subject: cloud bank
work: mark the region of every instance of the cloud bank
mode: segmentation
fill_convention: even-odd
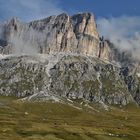
[[[108,39],[113,43],[114,43],[116,47],[120,49],[122,51],[129,51],[131,52],[133,57],[136,58],[140,59],[140,17],[135,17],[124,16],[115,18],[113,17],[108,19],[106,18],[99,18],[97,21],[98,29],[99,33],[107,39]]]
[[[56,0],[7,0],[0,0],[0,7],[1,19],[5,20],[15,16],[20,18],[26,21],[31,21],[31,20],[43,18],[52,15],[56,15],[62,13],[63,11],[58,2],[60,2],[57,0],[57,3]]]
[[[33,28],[28,29],[28,26],[23,26],[23,31],[19,32],[14,32],[10,35],[9,40],[9,41],[12,46],[13,50],[12,50],[13,52],[11,53],[19,55],[21,54],[25,54],[32,55],[39,53],[40,50],[39,47],[43,46],[42,43],[43,45],[46,39],[46,32],[45,34],[42,30],[41,32],[33,29]]]

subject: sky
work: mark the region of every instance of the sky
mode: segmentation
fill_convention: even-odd
[[[126,15],[133,16],[140,15],[139,4],[140,6],[140,0],[61,0],[62,4],[64,10],[68,11],[69,13],[73,13],[83,11],[89,11],[94,13],[95,15],[95,17],[104,17],[117,16]]]
[[[121,50],[128,50],[132,52],[134,56],[139,57],[139,61],[140,59],[140,5],[140,0],[0,0],[0,21],[4,21],[9,19],[13,17],[17,17],[21,19],[23,21],[28,22],[33,20],[45,18],[51,15],[57,15],[64,12],[69,14],[70,15],[75,14],[79,12],[92,12],[94,15],[97,26],[97,29],[100,35],[100,36],[104,36],[104,38],[109,40],[117,46]]]
[[[107,17],[105,18],[112,17],[116,17],[124,15],[131,16],[140,16],[140,9],[139,11],[140,0],[0,0],[0,21],[5,20],[15,16],[20,18],[25,21],[29,21],[35,19],[50,16],[48,15],[58,14],[64,12],[66,12],[71,15],[72,14],[74,14],[78,12],[90,12],[94,13],[95,17],[95,18],[102,17]]]

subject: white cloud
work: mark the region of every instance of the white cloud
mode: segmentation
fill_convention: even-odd
[[[97,20],[98,30],[100,34],[101,35],[102,35],[107,39],[108,39],[113,43],[121,50],[126,51],[131,51],[132,54],[134,58],[136,58],[140,59],[140,25],[140,17],[133,17],[124,16],[115,18],[113,17],[108,19],[104,18],[101,18]]]
[[[15,16],[22,18],[24,20],[30,21],[28,20],[30,20],[43,18],[52,15],[56,15],[62,13],[63,11],[60,7],[60,6],[57,0],[57,3],[56,0],[7,0],[2,0],[4,1],[0,1],[0,12],[2,13],[2,17],[5,18],[5,17],[8,18]]]

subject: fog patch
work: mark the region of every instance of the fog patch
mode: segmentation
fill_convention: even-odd
[[[122,16],[123,17],[119,17],[105,18],[100,18],[97,20],[97,24],[99,33],[107,39],[111,41],[119,50],[123,51],[127,51],[131,52],[133,57],[140,60],[140,25],[140,17],[136,17]]]

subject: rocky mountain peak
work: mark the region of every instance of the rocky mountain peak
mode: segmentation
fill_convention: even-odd
[[[51,16],[47,18],[40,20],[33,21],[29,23],[24,23],[20,22],[18,18],[12,18],[5,26],[5,31],[3,36],[5,36],[4,41],[8,42],[10,47],[16,47],[12,44],[16,44],[18,43],[14,41],[20,40],[19,41],[24,43],[24,47],[27,41],[29,43],[26,45],[32,46],[33,49],[37,47],[37,53],[59,53],[57,52],[76,53],[86,55],[92,55],[97,56],[99,51],[98,49],[99,41],[99,37],[93,15],[89,13],[82,13],[71,16],[70,16],[65,13],[63,13],[57,16]],[[1,51],[4,52],[6,51]]]
[[[14,25],[19,23],[20,21],[21,20],[17,17],[12,17],[14,18],[11,18],[8,22],[9,25],[13,25],[14,27]]]
[[[8,21],[7,22],[5,26],[7,26],[5,27],[10,29],[8,30],[12,30],[12,29],[16,31],[17,31],[17,29],[20,25],[21,23],[19,18],[15,17],[12,18]]]
[[[22,22],[17,18],[13,18],[4,24],[2,28],[3,28],[2,33],[0,33],[0,46],[2,46],[0,50],[1,55],[2,54],[17,53],[22,53],[31,52],[47,54],[58,53],[62,53],[60,52],[79,54],[86,55],[95,56],[103,60],[110,61],[116,60],[114,52],[107,41],[103,40],[100,40],[93,14],[84,12],[86,13],[79,13],[75,15],[71,16],[65,13],[63,13],[57,16],[51,16],[40,20],[36,20],[28,23],[24,23]]]
[[[96,29],[96,25],[94,20],[94,16],[90,13],[78,13],[80,14],[75,14],[77,15],[72,16],[72,19],[74,24],[73,24],[75,29],[75,33],[78,34],[83,34],[92,36],[98,39],[99,37],[98,33]]]

